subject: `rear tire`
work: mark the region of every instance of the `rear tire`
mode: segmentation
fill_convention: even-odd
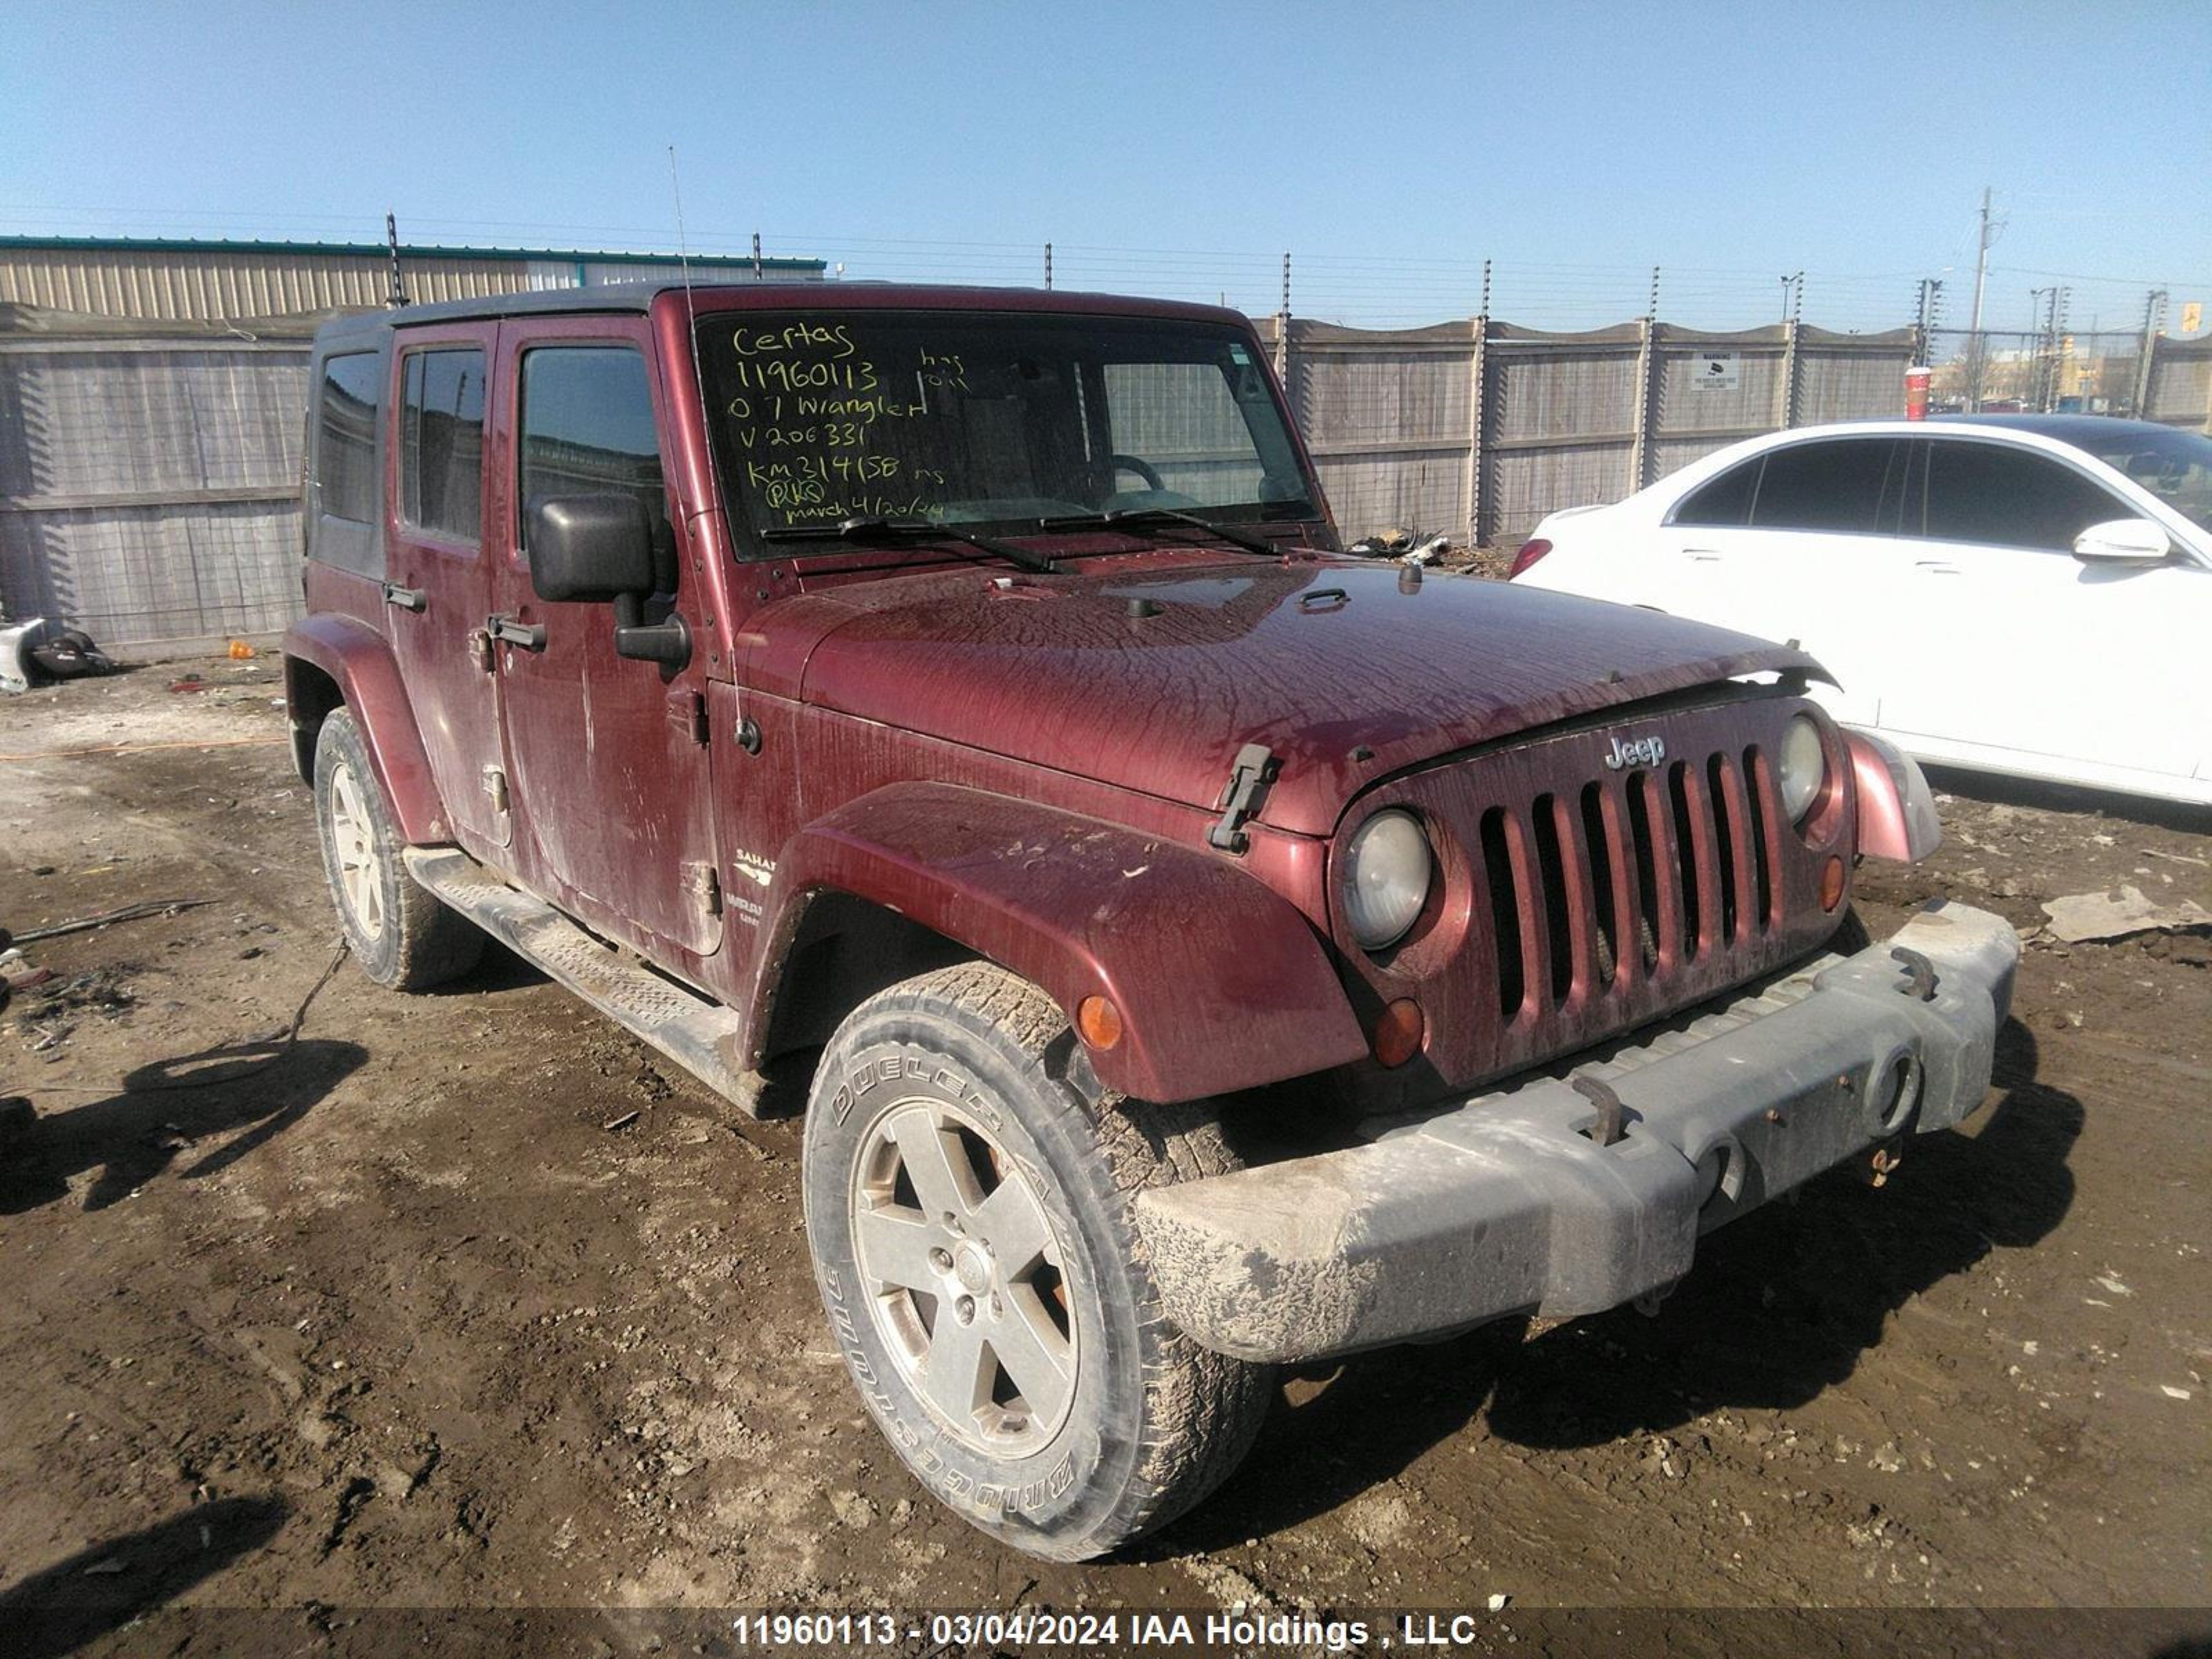
[[[314,795],[325,874],[349,949],[369,979],[387,988],[410,992],[428,989],[468,973],[481,957],[486,935],[412,879],[401,856],[405,844],[398,834],[355,720],[343,707],[328,714],[317,734]]]
[[[1070,1077],[1076,1042],[1059,1007],[1036,988],[993,964],[969,963],[918,976],[870,999],[843,1023],[823,1053],[805,1123],[803,1182],[807,1235],[834,1335],[869,1412],[918,1480],[963,1519],[1015,1547],[1050,1559],[1088,1559],[1170,1521],[1226,1480],[1249,1449],[1270,1403],[1273,1370],[1199,1348],[1163,1313],[1132,1203],[1145,1187],[1226,1172],[1240,1165],[1212,1110],[1100,1099]]]

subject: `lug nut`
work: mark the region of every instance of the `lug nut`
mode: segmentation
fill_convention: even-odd
[[[975,1313],[975,1305],[972,1297],[962,1296],[956,1300],[954,1310],[957,1319],[963,1326],[972,1322]]]
[[[995,1317],[1002,1316],[1004,1312],[1004,1305],[1002,1298],[998,1293],[994,1292],[989,1297],[989,1309],[992,1315]]]
[[[950,1272],[953,1265],[951,1253],[940,1247],[933,1247],[929,1253],[929,1259],[933,1267],[940,1272]]]

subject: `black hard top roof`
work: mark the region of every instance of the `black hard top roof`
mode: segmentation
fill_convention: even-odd
[[[1929,417],[1929,425],[1959,423],[2024,431],[2087,449],[2111,447],[2114,442],[2155,434],[2170,434],[2177,428],[2159,422],[2086,414],[1987,414],[1958,413]]]
[[[1143,316],[1179,316],[1212,319],[1237,319],[1235,312],[1190,302],[1013,287],[977,287],[845,281],[826,283],[817,279],[769,275],[757,282],[696,282],[692,289],[704,311],[712,301],[719,310],[740,295],[749,304],[785,305],[812,303],[826,309],[913,305],[932,309],[969,306],[1031,312],[1103,313]],[[646,313],[661,293],[683,290],[681,279],[664,278],[499,295],[358,313],[326,323],[317,332],[318,349],[376,345],[394,327],[457,320],[483,320],[538,314]]]
[[[644,313],[658,292],[681,285],[658,280],[530,291],[397,307],[334,319],[318,331],[318,341],[338,341],[374,335],[399,325],[453,320],[489,319],[548,313]]]

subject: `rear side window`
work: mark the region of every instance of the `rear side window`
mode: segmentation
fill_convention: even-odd
[[[473,544],[480,532],[486,355],[477,348],[416,351],[404,358],[399,465],[403,519],[410,525],[446,538]]]
[[[1763,457],[1735,466],[1692,491],[1676,509],[1673,523],[1693,526],[1740,527],[1748,524],[1751,507],[1763,463]]]
[[[319,510],[325,514],[363,524],[374,523],[379,519],[380,491],[375,455],[381,384],[379,355],[364,351],[326,357],[318,397],[317,483]]]
[[[1771,452],[1765,459],[1752,501],[1750,523],[1756,527],[1865,534],[1893,533],[1901,493],[1900,445],[1890,439],[1858,439],[1797,445]]]
[[[1992,444],[1938,441],[1929,442],[1925,489],[1925,533],[1929,538],[2027,549],[2069,551],[2075,537],[2092,524],[2136,515],[2135,510],[2064,465],[2045,456]]]
[[[519,492],[526,514],[540,501],[564,495],[617,492],[635,494],[643,502],[652,522],[665,518],[662,472],[646,363],[642,355],[630,347],[564,347],[532,349],[521,360]]]

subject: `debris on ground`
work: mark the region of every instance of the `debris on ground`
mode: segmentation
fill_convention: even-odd
[[[2042,908],[2051,919],[2047,927],[2053,935],[2069,944],[2116,939],[2146,932],[2173,932],[2212,927],[2212,912],[2188,899],[2165,904],[2153,902],[2136,886],[2124,885],[2112,891],[2076,893],[2042,902]]]
[[[100,914],[25,931],[15,935],[18,941],[35,941],[94,929],[158,915],[172,915],[215,902],[210,899],[173,899],[144,902]]]

